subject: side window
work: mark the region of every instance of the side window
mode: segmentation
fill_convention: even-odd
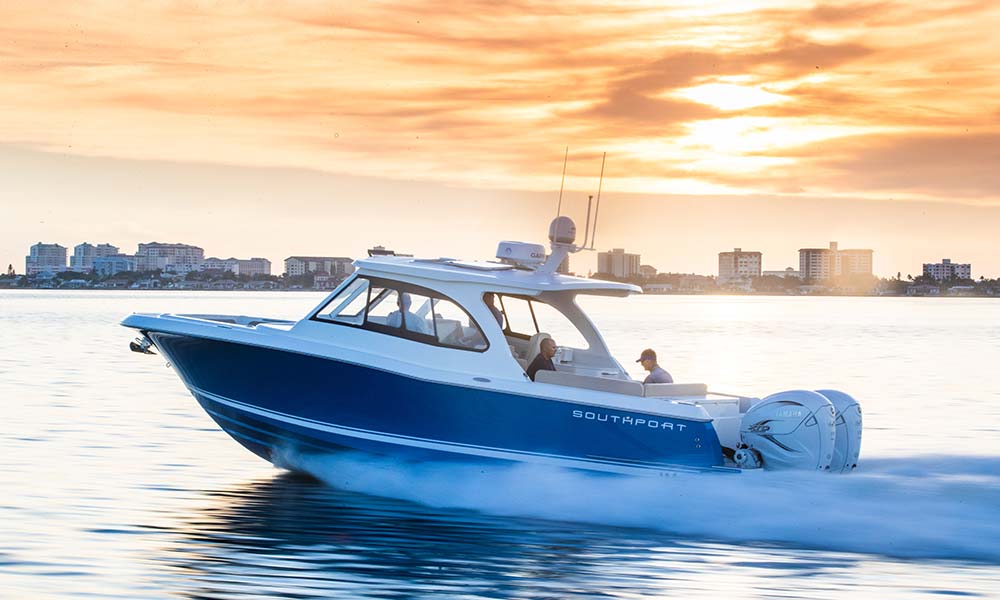
[[[368,308],[368,315],[367,322],[392,328],[425,335],[433,335],[433,324],[430,320],[431,301],[429,297],[424,295],[406,292],[401,293],[394,289],[372,288],[372,301]]]
[[[314,318],[318,320],[349,325],[426,344],[478,351],[488,349],[488,343],[477,323],[458,305],[450,300],[434,296],[433,292],[421,293],[423,288],[407,284],[378,279],[371,280],[359,276],[339,292],[314,314]]]
[[[501,296],[500,301],[506,318],[507,330],[513,333],[527,338],[538,332],[529,302],[521,298],[508,296]]]
[[[368,306],[366,322],[395,327],[400,327],[401,324],[397,317],[397,321],[394,325],[389,322],[389,318],[393,313],[398,312],[398,301],[399,295],[396,290],[379,287],[372,287],[370,296],[371,300]]]
[[[364,310],[368,300],[368,291],[369,283],[367,279],[357,278],[333,298],[316,316],[320,318],[355,325],[362,325],[364,318]]]
[[[440,344],[448,346],[478,350],[484,350],[487,346],[485,338],[476,323],[458,306],[453,301],[434,298],[433,303],[433,311],[434,327],[437,339]]]

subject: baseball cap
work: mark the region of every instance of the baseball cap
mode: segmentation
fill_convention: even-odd
[[[635,362],[640,362],[647,359],[651,360],[656,361],[657,357],[655,350],[650,349],[646,349],[642,351],[640,358]]]

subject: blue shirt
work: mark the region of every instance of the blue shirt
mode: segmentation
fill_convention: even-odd
[[[646,378],[643,383],[674,383],[672,376],[664,369],[658,366],[655,366]]]

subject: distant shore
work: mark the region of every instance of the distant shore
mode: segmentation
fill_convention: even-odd
[[[677,291],[675,292],[643,292],[642,296],[702,296],[725,297],[789,297],[793,298],[816,297],[889,298],[1000,298],[998,294],[901,294],[879,293],[870,294],[854,293],[828,293],[820,292],[798,293],[694,291]],[[42,292],[158,292],[181,293],[248,293],[266,292],[271,293],[290,292],[299,293],[304,292],[330,294],[333,289],[278,288],[272,289],[192,289],[166,288],[122,288],[66,287],[56,288],[34,287],[0,287],[0,293],[7,291]]]

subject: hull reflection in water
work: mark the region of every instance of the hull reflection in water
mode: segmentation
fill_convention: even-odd
[[[245,594],[293,597],[312,595],[354,597],[416,596],[450,594],[471,597],[590,597],[619,593],[640,595],[697,594],[705,560],[718,562],[717,586],[723,584],[728,568],[741,585],[770,590],[771,577],[793,574],[837,577],[860,564],[848,556],[769,548],[736,551],[729,545],[689,541],[642,530],[484,516],[473,511],[438,510],[412,503],[337,490],[307,476],[284,473],[276,477],[211,493],[214,503],[188,515],[167,532],[177,537],[161,555],[169,572],[163,577],[169,588],[189,597],[213,597]],[[751,554],[755,565],[740,564]],[[175,576],[177,571],[185,573],[183,581]]]

